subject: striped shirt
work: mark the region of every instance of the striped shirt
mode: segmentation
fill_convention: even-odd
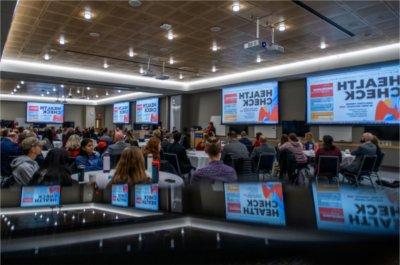
[[[221,161],[211,161],[207,166],[197,170],[193,173],[192,179],[193,181],[208,180],[213,181],[232,182],[236,182],[237,178],[235,170],[231,167],[226,165]]]

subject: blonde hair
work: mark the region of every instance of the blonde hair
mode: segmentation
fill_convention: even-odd
[[[315,141],[314,138],[313,134],[311,132],[307,132],[305,135],[305,140],[308,141],[314,142]]]
[[[117,164],[116,170],[114,175],[111,181],[111,184],[125,183],[130,186],[141,183],[149,183],[150,179],[146,176],[144,160],[142,152],[139,148],[134,146],[131,146],[124,149]]]
[[[67,141],[65,147],[67,150],[72,149],[70,150],[79,149],[81,144],[81,139],[79,135],[75,134],[74,134],[70,136]]]

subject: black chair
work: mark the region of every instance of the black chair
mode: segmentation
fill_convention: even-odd
[[[241,160],[240,158],[241,167],[237,169],[238,181],[241,182],[254,182],[258,181],[258,176],[257,174],[253,172],[253,164],[251,159],[249,158],[242,158]]]
[[[178,159],[176,154],[168,153],[164,153],[164,159],[170,163],[174,168],[179,176],[182,177],[182,175],[179,164]]]
[[[359,185],[359,181],[363,179],[364,178],[368,178],[370,181],[373,188],[375,189],[374,183],[373,183],[372,179],[372,175],[377,159],[377,155],[366,155],[362,157],[362,159],[361,164],[358,171],[355,173],[351,172],[347,172],[343,173],[348,177],[349,183],[351,178],[352,179],[354,180],[354,184]]]
[[[381,181],[378,172],[379,174],[379,170],[385,156],[385,153],[380,153],[377,157],[376,161],[372,174],[373,176],[377,177],[379,185],[380,183],[381,185]]]
[[[261,153],[258,159],[256,169],[256,170],[258,177],[261,171],[262,175],[262,180],[264,180],[265,173],[271,176],[272,171],[274,162],[275,160],[275,154],[273,153]]]
[[[339,181],[338,177],[339,169],[339,157],[337,156],[319,156],[316,167],[316,172],[315,176],[316,178],[316,183],[318,186],[318,178],[321,177],[327,177],[330,182],[333,179],[335,179],[339,187]]]
[[[75,162],[76,160],[76,158],[72,157],[68,157],[67,160],[67,162],[71,170],[71,173],[74,174],[78,172],[78,170]]]
[[[253,150],[253,146],[251,145],[245,145],[249,153],[250,154],[251,154]]]
[[[223,161],[224,164],[232,167],[233,168],[234,168],[233,159],[233,154],[231,153],[227,153],[224,158]]]

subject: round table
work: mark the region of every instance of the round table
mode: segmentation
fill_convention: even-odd
[[[84,181],[80,183],[91,182],[95,182],[100,189],[104,189],[110,181],[116,170],[114,169],[107,173],[104,173],[102,170],[85,172]],[[160,171],[159,174],[159,180],[158,184],[160,188],[177,187],[184,185],[183,179],[177,175],[171,173]],[[78,174],[72,174],[71,178],[78,181]],[[146,174],[149,175],[149,172],[146,171]]]
[[[209,164],[209,160],[208,155],[204,152],[206,151],[188,150],[187,153],[188,158],[190,159],[191,165],[197,169],[203,168]]]
[[[345,167],[351,164],[355,158],[356,157],[348,153],[342,151],[342,161],[340,165],[341,167]],[[308,157],[315,157],[315,152],[312,150],[304,150],[303,153]]]

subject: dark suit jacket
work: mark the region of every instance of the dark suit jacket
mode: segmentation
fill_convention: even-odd
[[[168,153],[176,154],[179,164],[182,175],[183,174],[189,173],[191,170],[191,166],[189,158],[187,156],[185,148],[177,142],[173,142],[175,143],[169,145],[168,148]]]
[[[348,171],[355,173],[358,171],[361,165],[362,160],[363,156],[368,155],[375,155],[377,154],[377,150],[376,146],[372,143],[365,143],[361,145],[358,148],[350,153],[355,156],[356,156],[354,160],[346,169]]]

